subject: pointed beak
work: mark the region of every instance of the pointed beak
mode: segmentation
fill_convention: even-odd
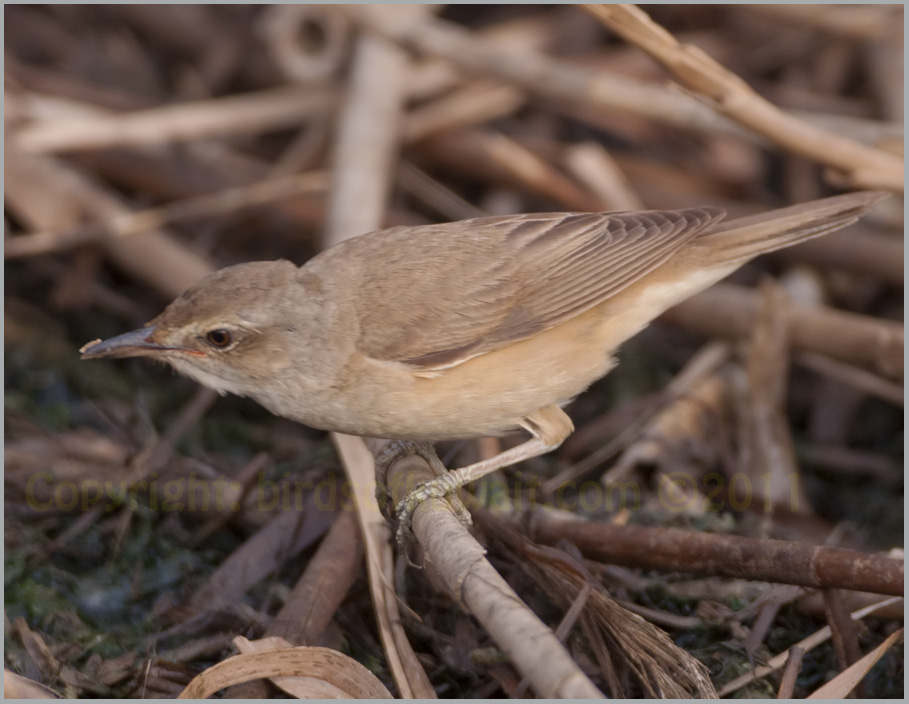
[[[104,340],[96,340],[88,343],[79,349],[82,359],[135,357],[140,356],[148,356],[164,350],[171,349],[153,342],[151,338],[156,328],[152,326],[132,331]]]

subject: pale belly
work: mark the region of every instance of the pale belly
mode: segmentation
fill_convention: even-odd
[[[305,409],[294,403],[293,409],[264,404],[274,412],[317,428],[365,436],[419,440],[436,440],[499,435],[520,427],[521,420],[545,406],[566,404],[614,367],[613,351],[667,308],[722,278],[728,271],[699,272],[681,282],[668,271],[664,277],[649,276],[646,285],[634,284],[598,306],[547,331],[438,372],[436,376],[428,378],[415,375],[412,369],[402,364],[383,362],[360,357],[348,361],[349,383],[342,389],[309,392]]]

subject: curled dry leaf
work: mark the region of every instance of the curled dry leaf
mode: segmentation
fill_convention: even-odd
[[[228,686],[267,677],[283,690],[299,698],[391,698],[392,696],[376,676],[358,662],[340,652],[328,648],[303,646],[293,647],[285,639],[273,637],[253,642],[238,636],[233,643],[244,653],[223,661],[207,669],[194,678],[180,694],[180,698],[206,698]]]

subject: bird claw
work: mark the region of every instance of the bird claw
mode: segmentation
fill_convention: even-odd
[[[461,522],[468,526],[472,524],[470,513],[455,492],[460,485],[452,474],[447,473],[419,485],[398,502],[395,509],[395,514],[397,522],[396,535],[396,543],[399,549],[403,554],[408,555],[407,547],[413,514],[418,506],[428,499],[435,498],[443,499],[447,497],[455,513]]]
[[[418,566],[410,558],[408,550],[409,538],[412,517],[417,507],[424,501],[431,498],[445,498],[460,521],[467,526],[473,523],[469,512],[456,491],[463,483],[454,472],[448,471],[439,459],[431,444],[411,441],[390,441],[376,456],[376,497],[383,515],[390,520],[394,517],[396,524],[395,536],[397,547],[407,558],[411,565]],[[417,486],[404,496],[396,505],[392,517],[391,504],[391,492],[387,484],[387,475],[391,465],[401,457],[408,454],[419,455],[436,475],[436,477]]]

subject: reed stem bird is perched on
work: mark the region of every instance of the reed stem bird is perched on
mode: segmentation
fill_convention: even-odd
[[[558,448],[574,428],[562,407],[615,366],[612,351],[668,308],[715,283],[753,257],[849,226],[886,193],[854,192],[725,222],[723,211],[713,207],[604,213],[545,213],[481,218],[445,224],[385,229],[350,239],[297,266],[287,260],[243,263],[213,273],[182,294],[144,328],[82,347],[83,358],[146,356],[163,361],[213,389],[251,397],[275,414],[321,429],[390,439],[433,440],[499,435],[522,427],[532,438],[498,455],[450,472],[417,488],[397,506],[403,526],[418,503],[431,496],[440,496],[497,469]]]

